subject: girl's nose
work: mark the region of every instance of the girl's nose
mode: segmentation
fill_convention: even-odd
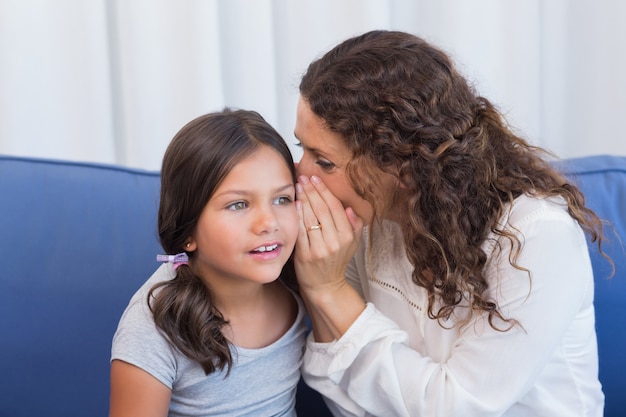
[[[279,224],[277,216],[273,209],[273,205],[272,207],[260,208],[258,213],[254,227],[255,227],[255,232],[259,234],[272,232],[278,229],[278,224]]]

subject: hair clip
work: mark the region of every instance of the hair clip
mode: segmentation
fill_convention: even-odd
[[[179,266],[184,264],[187,265],[189,260],[188,256],[185,252],[174,255],[168,255],[158,254],[155,259],[159,262],[172,263],[175,271]]]

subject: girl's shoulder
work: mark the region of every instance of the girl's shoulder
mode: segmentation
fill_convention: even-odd
[[[140,320],[153,323],[153,317],[148,305],[148,293],[158,283],[173,279],[175,274],[170,264],[163,264],[141,285],[133,295],[124,311],[120,320],[121,322],[126,321],[128,317],[132,317],[133,321]]]

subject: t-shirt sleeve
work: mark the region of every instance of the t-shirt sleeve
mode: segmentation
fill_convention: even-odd
[[[172,347],[164,336],[155,325],[152,314],[148,307],[145,298],[135,297],[124,312],[121,318],[113,338],[111,360],[121,360],[131,364],[147,372],[171,389],[176,376],[176,362]]]

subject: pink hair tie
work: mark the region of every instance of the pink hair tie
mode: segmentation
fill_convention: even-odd
[[[156,258],[158,262],[172,263],[175,271],[179,266],[184,264],[187,265],[189,260],[188,256],[185,252],[174,255],[166,255],[158,254]]]

